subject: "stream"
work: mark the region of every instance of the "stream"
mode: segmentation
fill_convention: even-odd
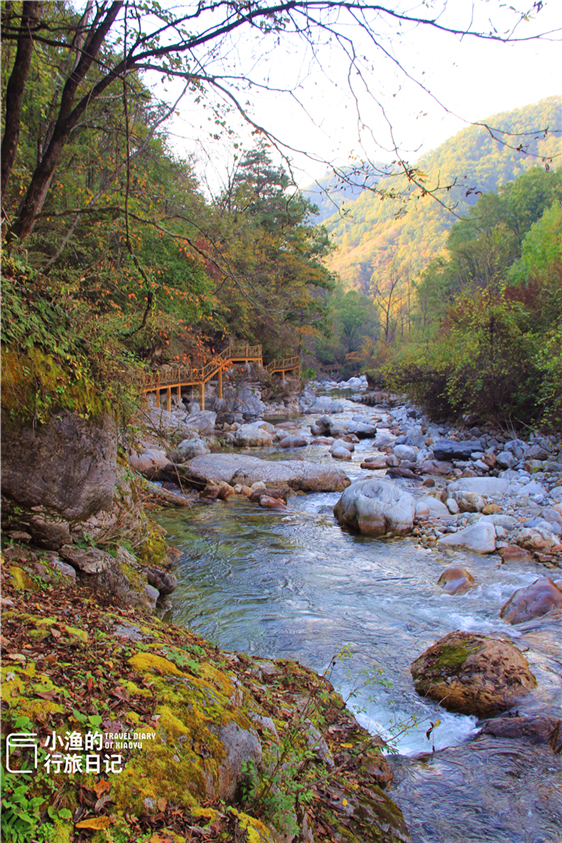
[[[363,726],[388,740],[396,779],[390,794],[403,810],[414,843],[560,843],[562,839],[562,756],[522,741],[480,737],[475,717],[453,714],[415,694],[410,674],[410,663],[438,638],[455,629],[508,637],[525,653],[539,686],[519,706],[520,713],[562,715],[562,661],[560,624],[544,618],[514,628],[499,618],[500,608],[517,588],[531,583],[546,570],[537,564],[503,564],[499,556],[456,552],[454,557],[421,547],[414,538],[384,540],[353,535],[339,528],[331,511],[340,493],[310,493],[289,497],[287,511],[264,510],[240,496],[212,503],[200,501],[187,512],[163,512],[158,519],[181,554],[175,570],[179,583],[169,617],[229,651],[242,651],[257,657],[296,659],[320,673],[330,670],[329,677]],[[478,587],[451,597],[436,586],[440,575],[451,563],[468,568]],[[271,459],[333,460],[325,446],[309,446],[296,451],[254,450],[250,453]],[[359,465],[366,455],[374,453],[372,440],[362,440],[344,470],[353,479],[364,474]],[[370,417],[373,410],[343,400],[348,414]],[[310,425],[315,417],[304,416],[303,427]]]

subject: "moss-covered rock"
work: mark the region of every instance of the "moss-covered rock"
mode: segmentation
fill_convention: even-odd
[[[448,710],[485,717],[507,710],[536,686],[536,681],[524,656],[510,641],[503,639],[494,639],[481,635],[458,631],[447,635],[433,645],[414,661],[411,668],[415,688],[418,693],[435,700]]]
[[[400,810],[383,790],[391,781],[390,771],[373,738],[357,724],[330,683],[293,661],[259,661],[223,652],[185,630],[165,625],[155,617],[145,616],[140,624],[131,618],[133,610],[103,607],[85,586],[48,585],[34,594],[31,612],[24,592],[19,592],[7,578],[6,591],[14,605],[5,613],[2,696],[5,722],[11,727],[24,715],[32,722],[18,728],[37,732],[42,746],[53,732],[62,735],[102,728],[107,746],[101,756],[121,755],[121,769],[89,773],[37,775],[25,779],[28,797],[38,799],[34,823],[47,816],[55,838],[74,843],[81,832],[95,843],[132,843],[156,833],[160,839],[183,840],[201,832],[211,841],[243,840],[260,843],[300,840],[401,843],[410,840]]]

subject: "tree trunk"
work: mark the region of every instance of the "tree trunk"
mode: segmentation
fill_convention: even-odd
[[[21,120],[21,113],[24,90],[31,63],[33,48],[33,39],[32,30],[38,19],[41,11],[41,3],[36,0],[24,0],[22,10],[20,28],[17,41],[17,49],[14,63],[6,89],[5,129],[1,149],[1,188],[5,192],[16,155],[19,139]]]
[[[106,36],[123,4],[123,0],[118,0],[111,5],[101,24],[98,13],[86,40],[82,53],[74,70],[67,80],[62,93],[59,111],[51,140],[33,174],[31,181],[17,217],[7,234],[8,244],[18,239],[21,243],[32,230],[37,214],[41,211],[48,192],[53,174],[60,160],[64,148],[72,130],[92,99],[99,95],[121,72],[123,63],[109,73],[73,108],[75,95],[78,87],[85,77],[100,49]]]

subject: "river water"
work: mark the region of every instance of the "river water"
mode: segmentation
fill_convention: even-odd
[[[409,668],[413,660],[440,637],[455,629],[509,637],[524,651],[538,682],[538,689],[521,703],[519,712],[562,715],[562,663],[560,625],[544,620],[517,629],[499,619],[500,607],[518,587],[529,584],[546,571],[538,565],[502,564],[499,556],[457,553],[452,557],[419,546],[414,538],[379,540],[343,532],[331,513],[340,493],[317,493],[290,497],[287,512],[267,511],[239,496],[213,503],[199,502],[187,512],[164,512],[158,519],[181,554],[176,571],[180,585],[173,596],[173,621],[217,643],[222,649],[246,652],[252,656],[294,658],[322,674],[336,657],[330,678],[365,727],[389,740],[394,756],[395,784],[390,794],[403,810],[415,843],[560,843],[562,839],[562,758],[522,741],[476,738],[479,731],[476,718],[449,713],[415,694]],[[436,584],[442,572],[450,563],[468,568],[478,586],[463,595],[448,596]],[[332,459],[325,448],[313,446],[290,453],[260,452],[266,458]],[[362,475],[358,462],[373,451],[372,441],[362,441],[345,469],[351,478]],[[348,403],[349,413],[371,416],[373,412]]]

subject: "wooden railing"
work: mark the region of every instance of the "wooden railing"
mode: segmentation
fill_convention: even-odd
[[[146,373],[143,377],[141,389],[142,393],[156,392],[158,405],[161,390],[165,389],[167,394],[167,408],[171,410],[172,389],[176,389],[178,400],[181,396],[181,387],[186,386],[199,386],[201,408],[204,409],[205,385],[213,376],[218,375],[218,394],[222,399],[222,373],[234,362],[257,362],[263,366],[262,346],[239,343],[230,343],[224,350],[200,366],[194,366],[190,363],[182,365],[171,366],[155,372]],[[281,372],[284,380],[286,372],[296,370],[300,371],[300,356],[293,356],[274,360],[265,367],[269,374]]]
[[[290,357],[275,359],[268,364],[265,368],[271,374],[278,371],[284,372],[296,369],[300,369],[300,357],[298,355]]]

